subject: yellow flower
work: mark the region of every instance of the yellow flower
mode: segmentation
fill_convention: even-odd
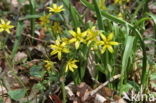
[[[53,4],[52,7],[46,7],[49,9],[49,13],[50,12],[58,13],[64,11],[63,6],[63,5],[58,6],[57,4]]]
[[[50,48],[54,50],[49,54],[53,55],[57,54],[59,60],[61,60],[62,53],[69,53],[69,49],[67,48],[66,43],[61,43],[59,39],[58,38],[55,42],[55,44],[51,44],[50,47]]]
[[[87,32],[81,32],[81,29],[79,28],[78,27],[76,32],[75,32],[72,30],[69,31],[69,33],[74,37],[70,39],[72,40],[68,41],[71,43],[75,43],[75,47],[77,50],[82,42],[85,42],[84,37],[86,36]]]
[[[114,51],[112,46],[115,45],[119,45],[119,43],[114,41],[112,41],[112,40],[114,36],[114,35],[115,34],[111,33],[106,37],[105,35],[101,34],[100,35],[102,39],[103,40],[98,43],[102,46],[103,46],[101,52],[102,53],[104,53],[106,50],[107,48],[109,52],[113,53]]]
[[[105,0],[98,0],[98,2],[97,2],[100,9],[105,10],[107,9],[105,4]]]
[[[51,16],[49,15],[44,15],[46,16],[42,16],[38,19],[40,20],[40,24],[43,26],[45,26],[50,23],[49,17]]]
[[[97,35],[98,36],[100,32],[101,31],[96,30],[96,27],[94,25],[93,27],[87,30],[87,34],[86,41],[88,46],[90,43],[98,41]]]
[[[67,44],[70,44],[69,39],[70,38],[63,37],[62,36],[61,41]]]
[[[123,4],[123,2],[129,2],[131,0],[115,0],[115,2],[113,3],[119,4]]]
[[[120,13],[116,16],[120,19],[124,19],[124,17],[122,13]]]
[[[54,25],[52,27],[53,32],[56,33],[61,33],[63,29],[62,28],[59,22],[54,22]]]
[[[115,0],[115,4],[122,4],[123,0]]]
[[[76,62],[78,62],[78,60],[73,59],[75,60],[71,59],[68,61],[67,62],[67,63],[65,67],[65,72],[69,71],[68,70],[72,72],[74,72],[74,70],[78,68],[78,65],[77,67]]]
[[[0,26],[0,32],[7,31],[5,32],[10,33],[10,29],[14,28],[14,26],[9,24],[12,23],[10,21],[6,21],[6,23],[2,18],[0,21],[1,21]]]
[[[56,63],[48,60],[44,60],[44,63],[46,63],[45,66],[46,69],[49,70],[54,68],[54,64]]]

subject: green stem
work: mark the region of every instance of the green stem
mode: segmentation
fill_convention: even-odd
[[[35,14],[35,1],[33,0],[29,0],[30,6],[30,14],[33,15]],[[31,18],[31,35],[34,36],[35,24],[35,19],[33,18]]]
[[[64,81],[61,81],[61,86],[63,99],[63,103],[66,103],[66,94]]]
[[[154,29],[155,27],[154,31],[155,33],[154,37],[156,41],[156,23],[155,25],[154,23]],[[154,57],[156,57],[156,47],[156,46],[154,51],[155,51],[154,53]],[[156,43],[155,41],[155,45]]]

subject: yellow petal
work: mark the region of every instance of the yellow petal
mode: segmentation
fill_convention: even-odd
[[[69,49],[65,48],[63,50],[64,53],[69,53],[70,52]]]
[[[74,38],[76,35],[76,33],[74,31],[70,30],[69,32]]]
[[[51,12],[53,12],[56,11],[52,8],[51,7],[49,11]]]
[[[108,40],[112,40],[114,36],[114,34],[112,33],[110,33],[107,38]]]
[[[106,50],[106,46],[105,45],[102,49],[101,53],[103,54]]]
[[[106,36],[104,34],[100,34],[101,38],[105,41],[106,41]]]
[[[119,43],[118,42],[114,42],[112,41],[108,43],[111,45],[119,45]]]
[[[73,60],[74,63],[78,62],[78,60]]]
[[[15,28],[14,27],[13,25],[9,25],[10,30],[11,28]]]
[[[0,29],[0,32],[3,32],[4,30],[5,29]]]
[[[4,24],[5,24],[5,21],[2,19],[1,18],[1,23]]]
[[[5,24],[9,25],[11,22],[9,21]]]
[[[82,37],[85,37],[87,35],[87,31],[86,31],[82,33]]]
[[[65,72],[69,71],[68,70],[68,64],[65,68]]]
[[[66,45],[66,43],[64,42],[60,45],[63,47],[67,46]]]
[[[81,32],[81,30],[78,26],[77,31],[77,33],[80,34]]]
[[[69,70],[72,72],[74,72],[74,69],[70,66],[69,65]]]
[[[53,8],[57,8],[57,5],[55,4],[53,4]]]
[[[61,60],[61,52],[58,52],[58,59]]]
[[[56,45],[60,45],[60,40],[58,39],[55,41]]]
[[[77,67],[78,69],[78,66],[74,64],[71,66],[76,69]]]
[[[11,34],[10,33],[10,30],[8,29],[6,29],[7,33]]]
[[[49,61],[48,60],[44,60],[43,62],[48,63]]]
[[[113,53],[114,51],[112,47],[113,46],[107,45],[107,48],[109,52]]]
[[[61,5],[60,4],[59,9],[62,9],[63,7],[63,5]]]
[[[78,42],[75,42],[75,46],[77,50],[78,49],[80,45],[80,42],[76,41]]]
[[[104,45],[104,42],[102,41],[95,41],[95,42],[97,46]]]
[[[73,38],[69,40],[69,43],[72,43],[76,41],[76,38]]]
[[[48,7],[46,8],[50,10],[51,8],[52,7]],[[39,19],[44,19],[42,17]]]
[[[50,48],[53,49],[57,49],[59,47],[55,45],[50,45]]]
[[[57,51],[55,50],[51,52],[50,55],[54,55],[57,54]]]

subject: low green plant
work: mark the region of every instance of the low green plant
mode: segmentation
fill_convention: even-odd
[[[131,15],[133,12],[129,10],[128,4],[133,2],[130,0],[115,0],[113,4],[107,4],[107,0],[92,0],[92,2],[85,0],[80,0],[80,2],[91,14],[94,18],[94,20],[87,20],[84,18],[90,19],[87,14],[79,13],[79,10],[74,6],[70,0],[59,0],[51,5],[45,8],[48,12],[46,11],[42,14],[35,12],[36,8],[35,4],[38,3],[33,0],[29,0],[31,14],[19,18],[17,23],[16,30],[16,37],[13,48],[11,53],[11,57],[12,61],[19,49],[21,43],[20,39],[24,30],[24,21],[30,18],[31,26],[31,36],[34,36],[35,29],[39,29],[43,30],[46,36],[45,40],[46,50],[48,51],[46,55],[42,60],[40,64],[34,66],[29,69],[29,74],[34,77],[42,79],[32,88],[36,88],[41,91],[42,95],[46,90],[46,88],[50,88],[54,84],[60,85],[62,92],[63,103],[67,102],[65,87],[68,77],[77,85],[85,80],[86,73],[87,69],[91,69],[88,66],[91,57],[93,58],[90,65],[93,67],[95,73],[90,73],[93,79],[97,80],[103,79],[100,75],[101,72],[106,78],[104,79],[108,80],[115,75],[120,74],[121,76],[117,82],[111,82],[108,86],[113,89],[117,90],[121,94],[128,91],[133,88],[138,91],[143,88],[144,92],[148,92],[149,86],[149,80],[155,78],[155,73],[152,73],[150,69],[151,63],[153,67],[153,64],[149,60],[146,50],[147,45],[145,43],[145,39],[143,35],[146,29],[146,21],[150,20],[154,20],[154,23],[156,23],[156,18],[154,14],[145,12],[149,10],[147,8],[142,6],[148,4],[148,0],[144,0],[140,1],[138,0],[134,1],[135,6],[138,5],[135,10],[133,15]],[[9,21],[5,23],[2,18],[0,26],[0,32],[5,32],[10,33],[10,31],[13,27]],[[18,96],[22,91],[10,91],[9,94],[10,97],[15,100],[24,96],[27,91],[22,92],[22,95]],[[133,81],[133,80],[136,70],[140,77],[140,81]],[[137,57],[140,50],[142,56],[138,63]],[[35,23],[36,18],[39,22]],[[154,37],[153,41],[156,41]],[[138,16],[140,13],[141,17]],[[155,27],[154,30],[156,31]]]

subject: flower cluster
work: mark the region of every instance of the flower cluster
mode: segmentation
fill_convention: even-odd
[[[99,30],[97,30],[95,26],[94,26],[84,31],[82,31],[79,27],[75,30],[77,31],[71,30],[69,30],[69,38],[64,37],[62,38],[57,39],[54,44],[51,44],[50,47],[52,50],[50,54],[53,55],[57,54],[58,59],[61,60],[63,52],[64,53],[66,54],[71,52],[70,48],[73,49],[72,45],[73,47],[73,44],[76,50],[80,48],[81,44],[82,44],[92,47],[90,48],[98,47],[102,54],[107,50],[111,53],[115,52],[114,51],[112,46],[119,45],[119,43],[114,41],[113,40],[114,35],[115,34],[111,33],[107,36],[106,36]],[[67,71],[69,70],[73,72],[77,67],[75,63],[79,61],[71,59],[67,62],[66,66],[65,71]]]
[[[12,23],[10,21],[6,21],[2,19],[0,21],[1,21],[0,26],[0,32],[7,31],[5,32],[10,33],[10,29],[14,28],[14,26],[9,24]]]
[[[113,46],[120,44],[117,42],[113,41],[114,34],[112,33],[110,33],[107,37],[106,34],[103,34],[102,31],[96,29],[96,26],[92,26],[94,27],[88,28],[87,30],[83,30],[79,27],[75,29],[77,30],[68,30],[68,35],[65,37],[64,37],[61,35],[56,35],[56,39],[54,43],[49,46],[51,49],[50,55],[55,56],[60,60],[65,57],[65,53],[67,55],[71,53],[80,49],[82,47],[80,46],[87,45],[85,46],[92,49],[90,50],[100,50],[102,54],[106,52],[104,51],[109,51],[110,53],[114,53]],[[65,71],[65,72],[69,71],[73,72],[79,67],[75,64],[79,61],[73,58],[68,58],[70,59],[66,62]],[[54,4],[50,7],[48,7],[50,13],[55,14],[57,15],[59,13],[63,11],[64,11],[63,6],[63,5],[58,6],[57,4]],[[51,27],[53,33],[59,34],[63,31],[61,26],[59,22],[54,22],[52,26]],[[42,25],[47,24],[51,23],[50,22],[49,17],[50,19],[50,14],[49,15],[41,17],[40,20]],[[46,65],[45,66],[48,70],[55,64],[51,61],[45,61]],[[103,0],[102,2],[104,2]]]
[[[63,9],[63,5],[60,5],[60,6],[56,4],[53,4],[49,7],[46,8],[50,11],[49,12],[48,14],[45,14],[39,18],[40,24],[41,27],[46,30],[50,30],[56,35],[62,33],[63,29],[60,23],[58,22],[60,21],[51,21],[51,19],[53,16],[56,17],[54,16],[60,13],[66,9]]]

